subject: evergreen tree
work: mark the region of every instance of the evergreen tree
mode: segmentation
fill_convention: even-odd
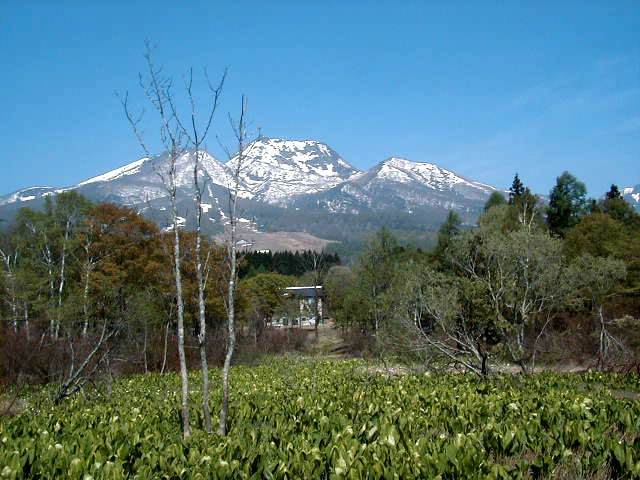
[[[460,233],[461,221],[460,216],[455,212],[450,209],[445,221],[440,228],[438,232],[438,243],[436,247],[436,254],[442,254],[447,249],[451,242],[451,239]]]
[[[562,237],[574,226],[579,222],[580,215],[584,214],[586,210],[586,188],[584,184],[576,179],[573,175],[566,171],[561,176],[557,177],[556,184],[550,192],[550,199],[549,206],[547,210],[547,221],[550,231]]]
[[[612,184],[609,191],[605,194],[606,200],[610,200],[618,198],[621,198],[621,194],[617,186],[618,185]]]
[[[516,173],[510,190],[509,197],[509,204],[512,204],[516,202],[518,198],[519,198],[525,193],[525,189],[523,184],[519,178],[518,174]]]

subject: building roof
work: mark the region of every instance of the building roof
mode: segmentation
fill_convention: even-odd
[[[297,295],[301,296],[314,298],[316,297],[320,297],[324,296],[323,286],[304,286],[302,287],[286,287],[286,293],[290,295]]]

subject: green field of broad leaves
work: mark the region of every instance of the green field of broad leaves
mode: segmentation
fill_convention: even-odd
[[[371,364],[359,360],[307,361],[272,358],[259,367],[233,367],[229,435],[223,438],[203,431],[200,411],[199,372],[190,373],[193,436],[185,442],[181,437],[178,375],[172,374],[127,377],[115,380],[111,394],[99,390],[82,393],[55,407],[48,398],[46,389],[30,394],[22,413],[11,418],[0,418],[0,478],[142,479],[161,478],[442,478],[640,478],[640,406],[638,377],[600,374],[541,374],[530,377],[501,377],[488,381],[464,374],[436,375],[432,374],[389,376],[371,369]],[[220,372],[211,369],[212,391],[211,405],[216,406],[220,398]]]

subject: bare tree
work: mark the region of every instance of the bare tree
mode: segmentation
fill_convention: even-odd
[[[65,379],[61,383],[54,398],[54,403],[58,403],[65,398],[70,396],[82,389],[87,382],[92,379],[102,363],[106,361],[112,346],[110,341],[118,334],[120,328],[116,327],[107,329],[107,321],[103,325],[100,336],[89,352],[80,363],[76,367],[76,354],[73,340],[69,334],[69,346],[71,353],[69,371]]]
[[[196,103],[193,92],[193,70],[191,69],[185,85],[191,108],[190,117],[190,127],[188,128],[181,122],[175,105],[170,97],[172,112],[188,139],[189,144],[193,149],[194,160],[193,175],[193,181],[196,205],[196,242],[195,247],[196,273],[198,289],[198,295],[199,333],[198,338],[201,361],[203,392],[202,404],[205,423],[205,430],[210,434],[212,430],[212,422],[209,407],[209,389],[208,368],[206,344],[205,278],[203,271],[201,228],[202,222],[202,198],[206,185],[206,180],[199,177],[202,166],[201,156],[205,153],[201,149],[208,135],[218,104],[221,91],[223,87],[227,72],[224,72],[217,87],[213,87],[205,70],[205,74],[212,97],[206,124],[202,130],[198,128],[196,109]]]
[[[172,91],[172,80],[164,76],[159,68],[154,65],[151,55],[151,49],[147,43],[146,61],[148,69],[146,81],[141,75],[140,83],[148,100],[158,113],[161,121],[161,137],[170,157],[168,171],[157,170],[171,201],[171,215],[174,238],[174,270],[178,315],[178,342],[182,381],[183,429],[185,439],[190,435],[189,421],[188,384],[184,351],[184,313],[180,267],[180,243],[176,199],[176,160],[193,148],[194,159],[193,178],[196,206],[196,271],[198,287],[199,339],[203,385],[203,405],[206,429],[211,432],[211,421],[208,402],[208,368],[206,354],[206,327],[205,288],[207,280],[204,272],[201,237],[202,199],[206,184],[201,176],[203,152],[202,148],[210,129],[226,75],[226,70],[216,88],[205,74],[211,95],[211,102],[203,129],[198,127],[196,105],[193,90],[193,74],[191,70],[184,85],[191,105],[190,127],[180,119]],[[246,168],[248,148],[245,114],[247,103],[243,95],[240,117],[237,123],[229,118],[237,143],[238,151],[228,186],[228,215],[226,229],[227,240],[228,286],[225,302],[228,320],[227,349],[223,372],[223,399],[220,417],[220,434],[225,435],[228,410],[229,386],[229,370],[236,343],[235,318],[235,292],[237,280],[237,224],[238,218],[237,201],[241,186],[242,171]],[[130,113],[126,94],[121,100],[126,116],[147,156],[151,157],[138,127],[141,117],[135,118]],[[233,158],[227,149],[228,158]]]
[[[223,370],[223,397],[218,434],[225,436],[228,412],[229,394],[229,371],[236,343],[235,316],[235,295],[238,273],[237,269],[238,217],[238,199],[242,182],[243,171],[247,168],[249,160],[249,154],[253,144],[249,145],[246,120],[247,100],[242,95],[240,115],[236,123],[230,115],[229,119],[235,138],[238,152],[231,163],[232,172],[230,182],[228,186],[228,216],[226,230],[226,238],[228,273],[228,289],[225,304],[227,315],[227,325],[228,329],[227,348]],[[232,158],[231,152],[225,148],[228,158]]]
[[[186,360],[184,345],[184,312],[179,227],[177,204],[177,193],[176,164],[178,159],[187,152],[187,142],[184,129],[176,117],[172,95],[173,80],[162,73],[162,69],[156,66],[152,57],[152,48],[147,41],[144,57],[147,64],[147,76],[140,75],[140,85],[148,101],[153,107],[158,115],[160,122],[160,135],[165,149],[168,153],[168,160],[166,168],[156,164],[156,170],[170,199],[171,205],[171,220],[174,239],[173,257],[177,310],[178,346],[182,395],[183,438],[187,438],[191,436],[189,406],[189,389]],[[142,136],[139,125],[143,115],[133,118],[128,105],[128,94],[121,101],[126,117],[131,125],[135,135],[148,158],[153,158]]]

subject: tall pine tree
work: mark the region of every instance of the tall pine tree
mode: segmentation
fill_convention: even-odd
[[[510,190],[509,197],[509,204],[513,204],[517,202],[517,201],[525,192],[525,188],[523,184],[519,178],[518,173],[516,173]]]
[[[605,194],[606,200],[610,200],[618,198],[621,198],[621,194],[617,186],[618,185],[612,184],[609,191]]]

